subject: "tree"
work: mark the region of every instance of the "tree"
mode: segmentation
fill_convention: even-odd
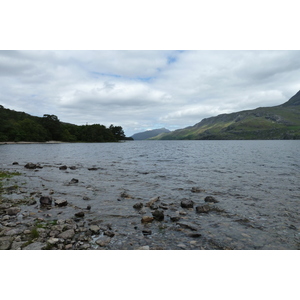
[[[112,123],[109,128],[112,132],[114,136],[115,136],[117,140],[120,140],[125,139],[125,134],[122,127],[120,126],[114,126]]]

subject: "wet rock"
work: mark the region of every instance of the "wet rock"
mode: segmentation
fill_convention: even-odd
[[[194,233],[189,233],[188,236],[194,238],[202,237],[201,236],[201,234],[197,232],[192,232]]]
[[[150,230],[142,230],[142,232],[144,236],[151,235],[152,233],[152,231]]]
[[[173,222],[178,222],[180,219],[180,217],[178,216],[170,216],[170,220]]]
[[[29,200],[28,204],[29,206],[34,205],[38,202],[34,199],[30,199],[32,200]]]
[[[65,165],[61,166],[60,165],[59,170],[67,170],[67,166]]]
[[[19,163],[17,162],[13,162],[12,165],[19,165]]]
[[[168,209],[168,206],[167,205],[162,203],[163,204],[159,205],[159,208],[166,210]]]
[[[40,198],[40,204],[43,206],[52,205],[52,197],[47,196],[43,196],[41,197]]]
[[[152,213],[152,214],[155,220],[159,221],[163,221],[164,219],[164,212],[159,210],[157,210]]]
[[[206,192],[205,191],[204,189],[201,189],[197,187],[192,187],[191,192],[196,193]]]
[[[112,238],[105,236],[104,236],[100,237],[100,238],[96,240],[96,244],[100,246],[100,247],[104,247],[108,245],[110,243],[111,239]]]
[[[131,199],[134,198],[125,191],[121,193],[120,196],[122,198],[129,199]]]
[[[94,167],[90,168],[87,169],[90,171],[95,171],[99,169],[95,167]]]
[[[152,205],[160,199],[159,195],[158,197],[151,198],[150,201],[145,205],[148,207],[152,206]]]
[[[86,209],[89,210],[91,210],[91,205],[87,205]]]
[[[133,208],[137,209],[141,209],[143,207],[143,203],[141,202],[135,204],[134,203]]]
[[[10,207],[12,208],[8,208],[6,211],[7,214],[10,215],[17,215],[21,210],[20,208],[16,207]]]
[[[141,220],[142,223],[149,223],[153,221],[155,219],[153,217],[147,216],[143,216]]]
[[[181,207],[184,208],[193,208],[194,204],[195,203],[191,200],[182,200],[181,203]]]
[[[74,178],[70,181],[70,184],[75,184],[79,182],[79,180]]]
[[[89,229],[92,233],[93,234],[98,234],[100,230],[100,227],[96,225],[91,225],[89,228]]]
[[[211,196],[207,196],[204,200],[205,202],[214,203],[218,203],[219,201],[214,198],[216,197]]]
[[[74,214],[75,216],[81,218],[85,216],[83,215],[85,215],[83,211],[79,211],[81,212],[78,212]]]
[[[30,169],[43,168],[39,165],[41,164],[27,163],[24,167],[28,169]]]
[[[54,201],[56,206],[60,207],[67,206],[68,202],[67,200],[63,199],[57,199]]]
[[[75,234],[75,233],[74,229],[71,229],[67,230],[63,232],[58,235],[58,238],[61,238],[66,240],[68,239],[72,239]]]
[[[157,210],[159,208],[157,204],[156,206],[155,202],[154,204],[152,204],[148,207],[152,210]]]
[[[70,170],[76,170],[76,166],[72,166],[68,168],[72,169]]]
[[[115,233],[114,232],[110,230],[106,230],[105,232],[104,230],[104,235],[111,237],[114,237],[115,235]]]
[[[211,209],[210,205],[206,204],[206,205],[197,206],[196,208],[196,212],[199,213],[208,213]]]
[[[91,199],[90,198],[86,196],[85,197],[84,195],[83,200],[87,201]]]
[[[177,222],[177,225],[181,226],[181,227],[189,229],[195,231],[199,230],[198,229],[194,224],[187,222]]]

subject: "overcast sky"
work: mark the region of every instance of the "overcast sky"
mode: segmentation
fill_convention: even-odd
[[[77,124],[103,124],[107,126],[111,124],[122,126],[127,136],[150,129],[165,127],[171,130],[193,125],[206,117],[264,106],[273,106],[283,103],[300,90],[300,51],[153,51],[43,51],[0,51],[0,77],[1,103],[4,107],[38,116],[45,114],[56,114],[61,121]]]

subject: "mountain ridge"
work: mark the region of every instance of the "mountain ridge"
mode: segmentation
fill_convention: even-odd
[[[192,126],[176,130],[166,134],[162,134],[151,139],[166,140],[211,140],[264,139],[300,139],[300,91],[287,101],[281,105],[270,107],[261,107],[251,110],[247,110],[226,114],[222,114],[204,119]]]
[[[167,133],[171,131],[165,128],[160,128],[158,129],[148,130],[146,131],[137,133],[131,136],[134,140],[145,140],[156,136],[162,133]]]

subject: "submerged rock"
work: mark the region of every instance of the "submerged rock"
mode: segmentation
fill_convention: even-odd
[[[159,221],[163,221],[164,219],[164,212],[159,210],[155,210],[152,214],[155,220]]]
[[[193,231],[197,231],[198,229],[194,224],[187,222],[177,222],[177,226],[178,225],[185,228],[189,229]]]
[[[43,167],[39,165],[41,164],[28,163],[24,166],[24,167],[28,169],[30,169],[43,168]]]
[[[141,202],[135,204],[134,203],[133,208],[137,209],[141,209],[143,207],[143,203]]]
[[[205,202],[214,203],[218,203],[219,201],[214,198],[216,197],[211,196],[207,196],[204,200]]]
[[[42,196],[40,199],[40,204],[44,206],[51,205],[52,205],[52,197],[46,196]]]
[[[153,221],[155,219],[153,217],[147,216],[143,216],[141,220],[142,223],[149,223]]]
[[[194,204],[195,203],[191,200],[182,200],[181,203],[181,207],[184,208],[193,208]]]
[[[83,211],[79,211],[81,212],[78,212],[74,214],[76,217],[81,217],[79,218],[84,217],[84,215],[85,215]]]
[[[192,187],[191,192],[195,193],[199,193],[204,192],[206,191],[203,189],[201,189],[196,187]]]
[[[96,240],[96,245],[97,243],[100,247],[104,247],[106,246],[110,243],[111,239],[111,238],[107,236],[104,236],[100,237],[100,238]]]
[[[206,204],[206,205],[197,206],[196,208],[196,212],[199,213],[208,213],[211,209],[210,205]]]
[[[65,165],[61,166],[60,165],[59,170],[66,170],[67,168],[67,166]]]
[[[145,205],[148,207],[150,207],[156,202],[160,199],[159,195],[158,197],[151,198],[150,201]]]

